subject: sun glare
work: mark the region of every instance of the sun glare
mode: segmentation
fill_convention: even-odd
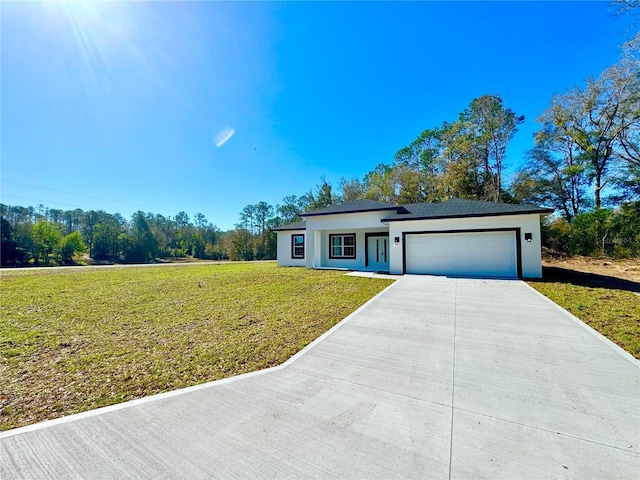
[[[89,1],[65,1],[61,2],[46,2],[45,6],[47,17],[51,19],[54,38],[71,43],[80,55],[82,62],[90,77],[94,87],[101,83],[101,77],[106,73],[107,75],[121,64],[134,62],[148,68],[149,60],[143,52],[145,45],[152,44],[151,39],[145,38],[150,33],[149,26],[153,23],[151,18],[144,19],[146,23],[138,21],[145,9],[143,4],[135,2]]]

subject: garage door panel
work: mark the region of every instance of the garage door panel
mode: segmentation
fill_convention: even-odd
[[[511,231],[499,232],[438,233],[430,234],[407,234],[405,238],[406,246],[406,273],[503,277],[517,277],[517,260],[515,232]]]

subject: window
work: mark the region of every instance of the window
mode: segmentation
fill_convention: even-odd
[[[304,235],[300,234],[295,234],[297,235],[292,235],[292,258],[304,259]]]
[[[355,234],[329,234],[329,241],[330,246],[329,257],[332,258],[347,258],[356,259],[356,247]]]

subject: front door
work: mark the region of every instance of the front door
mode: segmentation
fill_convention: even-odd
[[[367,268],[389,271],[388,250],[389,237],[386,235],[382,235],[378,236],[367,236]]]

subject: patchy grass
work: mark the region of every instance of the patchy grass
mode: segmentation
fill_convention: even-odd
[[[3,272],[1,277],[0,320],[0,431],[175,389],[252,371],[280,364],[391,283],[387,280],[343,276],[341,272],[276,267],[273,263],[113,268],[63,269]]]
[[[544,280],[527,282],[534,288],[636,357],[640,360],[640,284],[623,279],[556,268],[544,268]]]

